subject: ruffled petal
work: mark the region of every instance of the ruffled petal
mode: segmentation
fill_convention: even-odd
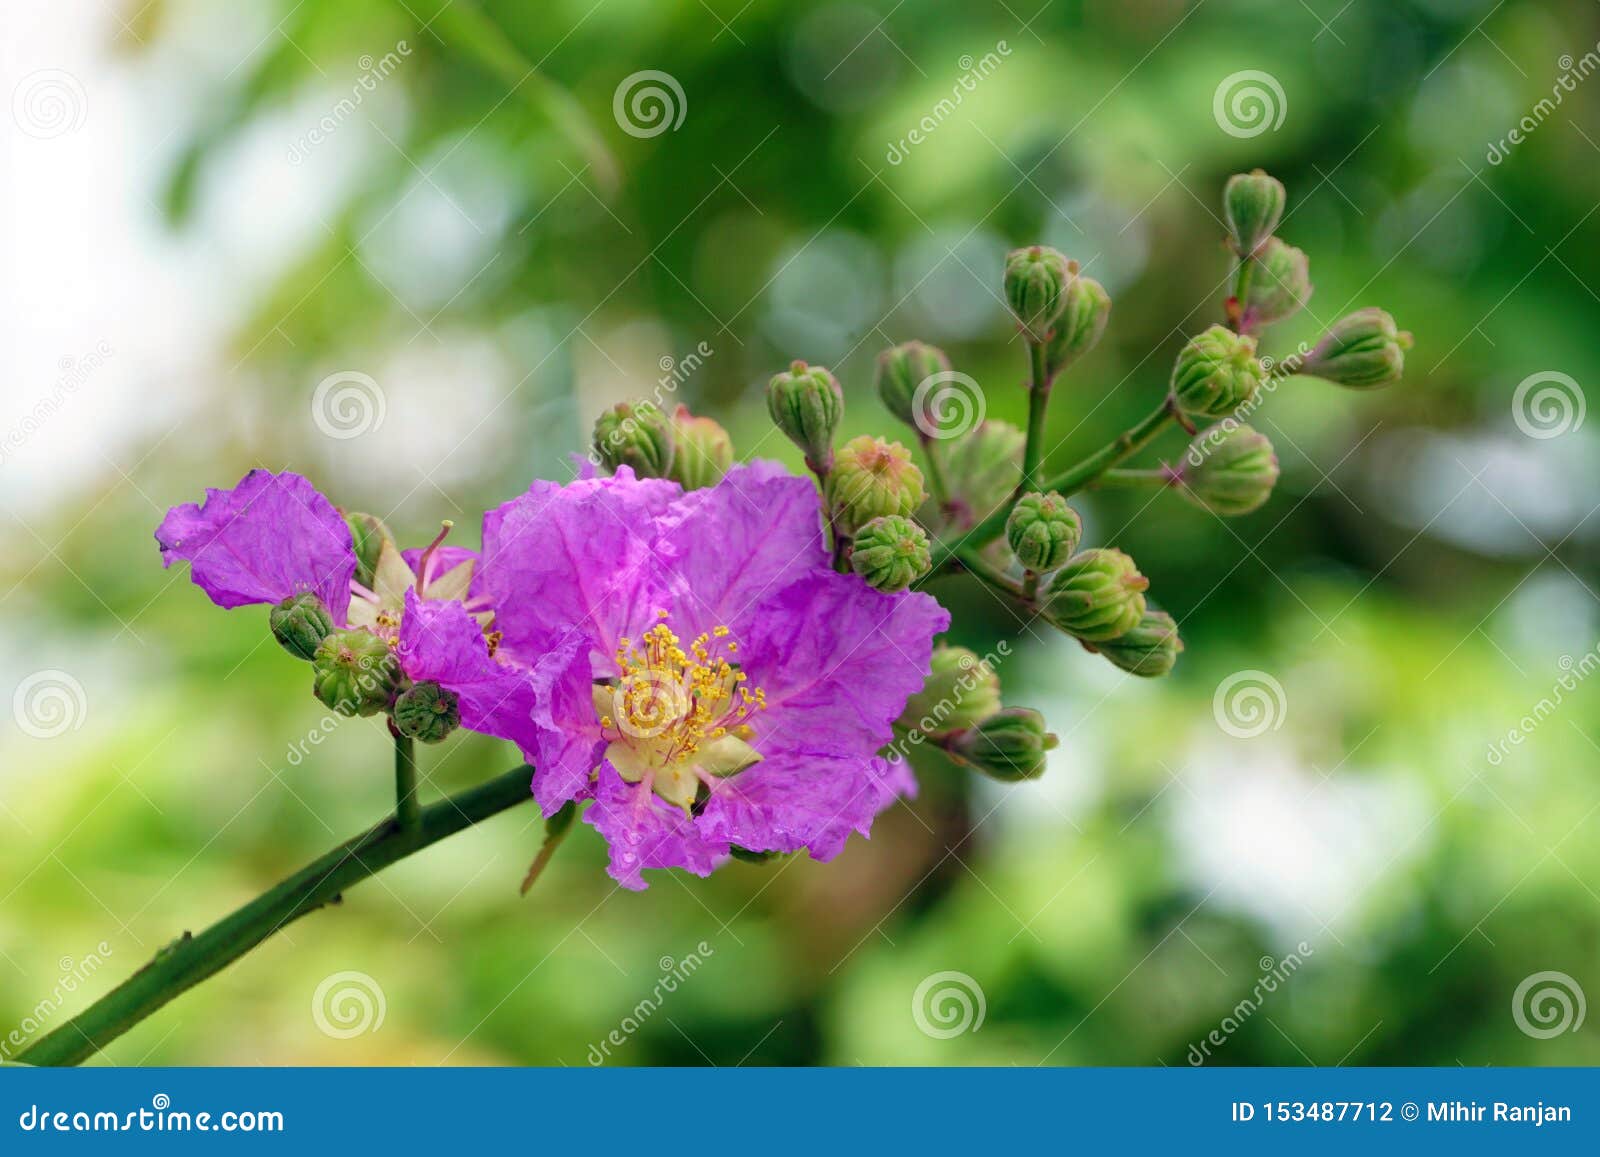
[[[233,490],[208,489],[204,503],[172,507],[155,534],[166,567],[181,559],[191,563],[191,578],[217,605],[228,608],[261,603],[276,603],[307,590],[320,596],[337,623],[345,623],[356,562],[350,530],[333,505],[299,474],[251,470]]]
[[[691,492],[674,504],[661,522],[660,554],[669,561],[680,588],[673,626],[690,637],[719,625],[729,626],[739,638],[745,637],[759,603],[804,575],[827,572],[829,560],[823,534],[820,499],[813,481],[788,474],[776,463],[758,462],[748,466],[734,466],[716,486]]]
[[[830,572],[791,586],[763,602],[757,613],[760,629],[743,649],[750,684],[765,691],[767,708],[750,719],[758,735],[753,743],[769,759],[782,754],[830,757],[868,757],[892,739],[892,723],[900,715],[908,698],[921,689],[930,670],[933,638],[949,626],[949,614],[930,596],[914,593],[887,595],[872,589],[857,577]]]
[[[707,876],[730,851],[728,842],[656,796],[646,784],[628,784],[608,762],[602,762],[593,801],[582,817],[606,838],[610,851],[609,875],[624,887],[638,891],[647,887],[640,873],[644,869],[682,868],[700,876]]]
[[[562,804],[587,794],[591,775],[599,760],[603,737],[594,710],[591,689],[593,685],[592,666],[585,641],[575,638],[561,649],[542,658],[533,670],[534,702],[533,717],[538,733],[528,755],[535,768],[533,790],[536,801],[546,816],[552,815]]]
[[[404,672],[414,681],[435,681],[458,696],[462,725],[473,731],[510,740],[527,753],[536,742],[534,683],[529,672],[491,657],[479,623],[456,601],[422,600],[414,590],[407,590],[396,655]]]
[[[915,784],[904,764],[890,764],[881,758],[845,759],[785,754],[771,757],[747,771],[717,784],[699,820],[703,833],[754,851],[792,852],[805,848],[815,860],[828,860],[841,851],[852,831],[867,836],[876,815],[901,795],[915,796]]]
[[[493,601],[504,647],[527,663],[562,647],[576,634],[587,638],[594,649],[609,659],[618,638],[643,620],[665,596],[658,594],[670,576],[656,553],[657,521],[681,492],[677,484],[661,480],[637,480],[625,466],[616,477],[575,482],[565,486],[539,481],[522,496],[485,515],[484,551],[473,586]]]

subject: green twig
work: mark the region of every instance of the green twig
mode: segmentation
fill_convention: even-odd
[[[77,1016],[34,1043],[15,1059],[37,1066],[70,1065],[82,1062],[188,989],[226,968],[286,925],[339,898],[346,889],[406,857],[505,810],[533,799],[529,787],[532,768],[525,764],[479,786],[420,810],[417,826],[406,830],[392,817],[339,846],[196,936],[187,933],[157,954],[151,962]]]
[[[1043,343],[1030,342],[1031,367],[1028,418],[1021,477],[1016,494],[1020,497],[1034,487],[1042,457],[1046,416],[1052,382],[1048,373],[1046,348]]]
[[[397,732],[391,725],[395,746],[396,819],[399,827],[404,830],[415,829],[420,819],[420,808],[418,795],[414,740]]]

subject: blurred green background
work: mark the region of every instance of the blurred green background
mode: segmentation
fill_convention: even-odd
[[[1565,992],[1600,997],[1600,690],[1574,667],[1596,647],[1597,442],[1577,407],[1597,375],[1600,107],[1584,78],[1536,114],[1600,39],[1594,3],[863,0],[255,1],[107,0],[7,15],[8,391],[0,479],[2,671],[15,710],[0,729],[0,1043],[53,1028],[183,930],[203,926],[382,814],[391,801],[388,740],[372,720],[322,728],[305,670],[269,642],[264,609],[221,612],[159,559],[150,536],[164,509],[260,465],[304,471],[341,506],[378,512],[418,544],[446,517],[475,546],[478,512],[567,467],[603,406],[650,393],[697,349],[676,395],[728,425],[742,451],[799,461],[767,428],[760,389],[792,357],[832,365],[846,385],[849,433],[889,428],[869,386],[878,349],[921,336],[983,383],[991,419],[1022,420],[1025,361],[997,294],[1006,249],[1042,241],[1071,254],[1114,295],[1107,339],[1056,388],[1052,464],[1065,468],[1150,409],[1183,338],[1220,318],[1227,261],[1217,215],[1227,174],[1261,165],[1289,187],[1284,237],[1309,252],[1316,296],[1265,348],[1281,353],[1351,308],[1381,304],[1417,335],[1404,384],[1372,395],[1291,381],[1251,421],[1275,441],[1285,474],[1264,510],[1226,523],[1167,498],[1108,493],[1083,499],[1089,541],[1132,552],[1188,644],[1169,680],[1134,681],[960,579],[939,584],[962,643],[1018,647],[1001,668],[1008,700],[1044,710],[1063,741],[1044,780],[1004,789],[940,765],[921,768],[922,793],[832,863],[731,864],[708,880],[660,875],[642,896],[613,889],[597,836],[581,826],[527,900],[515,891],[541,833],[531,806],[496,818],[359,887],[113,1044],[100,1064],[590,1063],[613,1030],[607,1064],[1186,1064],[1213,1029],[1212,1064],[1579,1064],[1600,1062],[1600,1023],[1531,1036],[1513,1001],[1526,977],[1558,971]],[[424,755],[430,799],[515,764],[510,747],[463,734]],[[385,409],[356,436],[330,437],[315,419],[316,385],[341,371],[370,375]],[[1241,739],[1219,727],[1213,696],[1237,672],[1264,672],[1282,688],[1272,728]],[[383,994],[383,1020],[350,1037],[319,1029],[318,986],[348,971]],[[613,113],[620,85],[644,69],[670,74],[681,124],[647,136]],[[1270,73],[1282,122],[1227,131],[1213,104],[1227,77]],[[1566,414],[1539,428],[1517,385],[1537,373],[1567,374]],[[983,1023],[943,1034],[937,974],[951,972]],[[66,103],[47,124],[17,97],[44,69]],[[1242,1018],[1236,1005],[1292,952],[1299,969]],[[694,953],[701,967],[642,1017],[662,974]],[[62,999],[52,995],[104,941],[106,964]],[[1560,692],[1503,760],[1490,746]],[[1490,151],[1525,116],[1536,127],[1494,164]],[[893,164],[889,152],[927,115],[936,127]],[[62,713],[40,722],[41,671]]]

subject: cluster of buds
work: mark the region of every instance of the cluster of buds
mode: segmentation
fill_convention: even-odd
[[[1068,497],[1090,488],[1147,487],[1165,489],[1218,518],[1246,516],[1268,503],[1281,472],[1272,443],[1244,420],[1286,380],[1305,377],[1365,390],[1398,381],[1411,340],[1382,309],[1359,309],[1333,324],[1316,344],[1275,360],[1261,355],[1265,330],[1307,311],[1313,292],[1307,255],[1277,235],[1288,205],[1284,185],[1260,170],[1231,177],[1223,194],[1223,212],[1236,270],[1222,320],[1187,340],[1175,357],[1164,397],[1148,418],[1062,473],[1046,470],[1045,420],[1055,379],[1093,351],[1107,331],[1112,302],[1105,288],[1065,255],[1041,244],[1015,249],[1005,259],[1001,289],[1030,361],[1026,428],[993,419],[956,425],[947,422],[955,382],[977,389],[942,349],[914,339],[889,347],[876,357],[875,390],[886,412],[913,432],[907,444],[867,434],[838,444],[846,394],[831,370],[798,360],[770,379],[765,393],[769,415],[815,474],[836,568],[892,595],[944,573],[969,572],[1132,676],[1157,677],[1171,673],[1183,646],[1175,619],[1147,602],[1149,582],[1124,550],[1083,544],[1084,521]],[[969,651],[951,647],[936,652],[926,689],[908,705],[901,729],[931,738],[954,761],[1007,780],[1037,776],[1054,741],[1037,712],[1002,705],[998,677]],[[680,408],[671,416],[648,404],[613,407],[595,427],[597,461],[692,487],[715,484],[733,458],[725,430]],[[1191,438],[1183,457],[1150,469],[1121,468],[1173,424]],[[285,611],[281,635],[303,650],[317,626],[303,610]]]
[[[1049,731],[1041,714],[1032,709],[1003,706],[1000,680],[991,663],[964,646],[937,647],[932,657],[931,674],[922,691],[909,700],[897,728],[905,735],[933,743],[953,761],[1001,781],[1012,782],[1036,778],[1044,773],[1047,753],[1058,745],[1058,738]]]
[[[394,651],[394,639],[371,630],[338,628],[320,597],[307,591],[279,601],[269,612],[269,626],[274,639],[291,655],[312,664],[312,693],[330,710],[347,717],[367,717],[386,713],[396,734],[429,743],[440,742],[460,725],[458,696],[433,681],[413,682],[402,670]],[[376,572],[386,544],[392,553],[398,550],[386,525],[374,516],[354,511],[345,515],[357,557],[356,582],[366,588],[379,585]]]

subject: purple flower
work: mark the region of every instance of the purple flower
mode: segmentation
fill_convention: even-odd
[[[401,669],[415,682],[432,680],[458,695],[462,724],[469,729],[515,741],[525,748],[532,744],[532,684],[527,671],[496,657],[484,634],[494,612],[470,587],[479,561],[472,551],[443,545],[444,531],[425,549],[403,552],[386,541],[376,563],[371,588],[356,581],[358,562],[350,529],[337,509],[301,475],[252,469],[233,490],[208,489],[204,503],[172,507],[155,534],[165,565],[189,561],[192,579],[222,608],[275,603],[308,592],[320,597],[337,627],[364,630],[390,641]]]
[[[886,595],[829,568],[816,488],[771,463],[735,467],[716,487],[684,493],[672,482],[638,479],[625,466],[612,478],[534,484],[529,493],[486,515],[478,582],[495,606],[504,651],[534,667],[534,794],[546,815],[573,799],[593,799],[584,816],[611,844],[611,875],[628,888],[644,888],[640,869],[681,867],[705,876],[736,846],[757,851],[808,851],[819,860],[837,855],[853,830],[867,835],[874,815],[915,786],[904,768],[878,757],[907,698],[924,685],[934,639],[949,617],[930,596]]]

